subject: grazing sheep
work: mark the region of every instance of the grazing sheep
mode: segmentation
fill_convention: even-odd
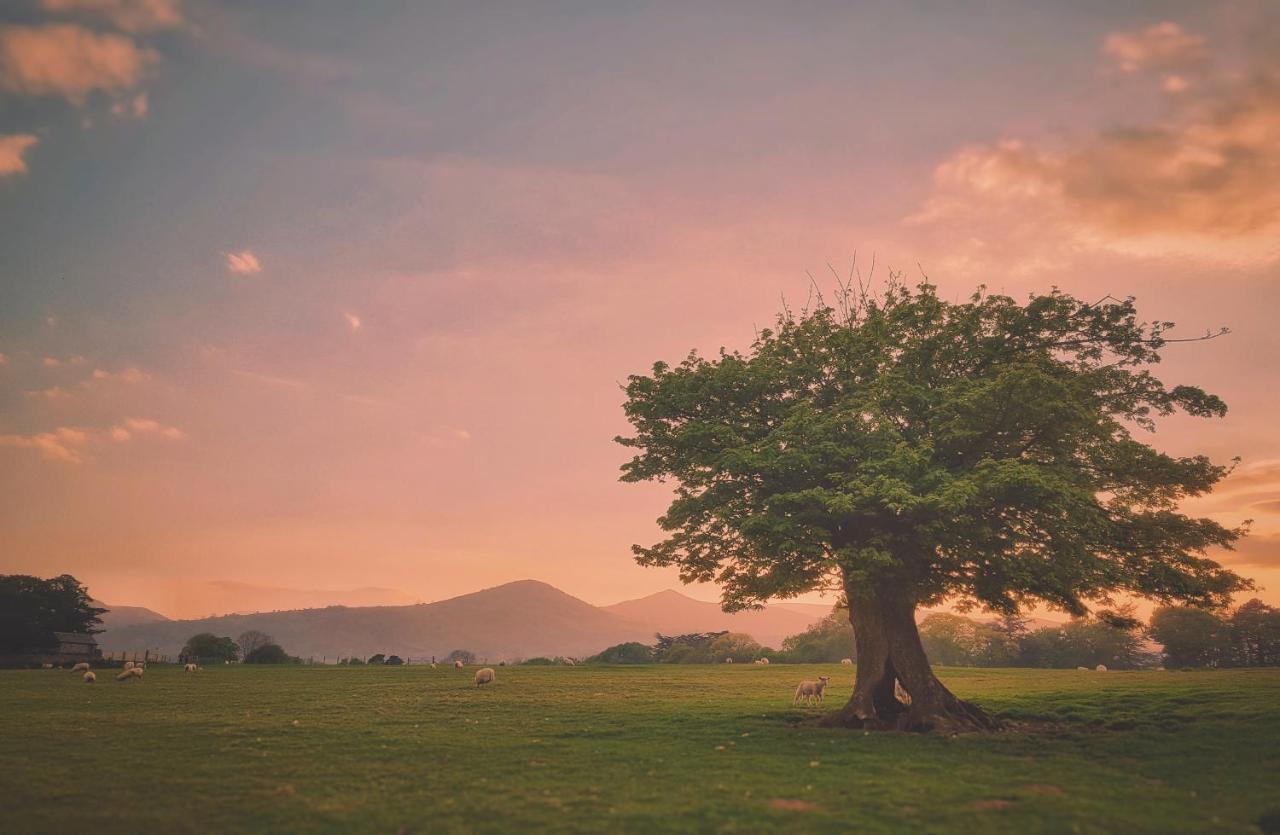
[[[563,664],[569,666],[575,666],[576,662],[571,658],[563,658]]]
[[[734,659],[731,657],[726,657],[723,663],[730,664],[734,663]]]
[[[843,658],[840,662],[841,665],[846,666],[852,666],[853,662],[851,658]]]
[[[1095,667],[1095,671],[1100,672],[1104,672],[1109,671],[1105,664],[1099,664]]]
[[[96,680],[96,675],[91,671],[85,671],[83,677],[84,683],[94,683]]]
[[[188,663],[184,665],[184,672],[195,672],[199,670],[198,666],[194,663]]]
[[[455,660],[454,665],[456,669],[461,669],[465,666],[461,660]]]
[[[761,658],[756,662],[762,665],[766,665],[770,664],[770,660],[767,658]]]
[[[824,690],[829,681],[830,676],[819,676],[817,680],[805,680],[800,683],[793,699],[793,705],[798,703],[803,698],[806,704],[811,704],[816,698],[816,704],[822,705]]]
[[[125,681],[132,678],[142,679],[144,671],[141,667],[136,666],[123,670],[116,678],[117,681]]]
[[[475,673],[475,682],[477,687],[494,682],[495,674],[493,668],[482,668]]]
[[[894,693],[895,697],[901,704],[909,706],[912,702],[911,696],[902,686],[900,681],[895,678],[894,687]]]
[[[88,662],[80,662],[76,664],[71,668],[71,672],[82,672],[90,670],[90,666]]]

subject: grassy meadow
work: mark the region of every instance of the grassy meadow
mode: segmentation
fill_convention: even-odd
[[[829,673],[828,707],[840,704],[851,692],[852,671],[835,665],[660,666],[498,668],[496,684],[477,692],[471,668],[220,667],[188,675],[177,668],[153,666],[141,682],[116,683],[106,670],[92,686],[68,671],[0,671],[0,832],[504,832],[537,830],[595,832],[1255,832],[1280,812],[1280,670],[1189,672],[1109,672],[944,668],[939,675],[958,693],[1025,725],[1026,731],[954,738],[822,729],[807,721],[819,711],[790,706],[797,680]]]

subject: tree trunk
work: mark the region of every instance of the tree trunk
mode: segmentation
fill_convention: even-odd
[[[850,619],[855,633],[856,655],[856,675],[854,691],[848,703],[839,711],[824,718],[824,725],[885,730],[953,732],[987,731],[996,728],[996,722],[977,706],[958,699],[934,675],[924,651],[915,621],[915,601],[898,591],[884,590],[877,592],[849,588],[848,593]],[[901,702],[894,691],[897,682],[909,697],[909,705]]]

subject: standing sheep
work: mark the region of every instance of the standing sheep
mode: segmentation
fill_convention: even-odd
[[[199,670],[198,666],[194,663],[188,663],[184,665],[184,672],[195,672]]]
[[[851,658],[843,658],[840,662],[841,665],[846,666],[852,666],[853,662]]]
[[[96,675],[91,671],[85,671],[83,677],[84,683],[94,683],[96,680]]]
[[[830,676],[819,676],[817,680],[805,680],[800,683],[793,699],[793,705],[798,703],[803,698],[806,704],[811,704],[816,698],[816,704],[822,705],[824,690],[829,681]]]
[[[461,669],[465,666],[461,660],[455,660],[454,665],[456,669]]]
[[[726,657],[723,663],[730,664],[734,663],[734,659],[731,657]]]
[[[140,680],[143,676],[144,670],[140,667],[135,666],[123,670],[116,678],[117,681],[126,681],[132,678],[136,678]]]
[[[484,668],[477,671],[475,675],[475,682],[477,687],[492,683],[495,677],[495,671],[491,668]]]
[[[759,658],[756,663],[763,665],[767,665],[770,664],[770,660],[767,658]]]
[[[84,672],[90,670],[90,666],[88,662],[80,662],[76,664],[71,668],[71,672]]]
[[[1095,671],[1100,672],[1104,672],[1108,671],[1107,666],[1103,664],[1099,664],[1095,667]]]
[[[131,661],[125,661],[123,667],[124,670],[128,670],[135,667],[135,662]]]

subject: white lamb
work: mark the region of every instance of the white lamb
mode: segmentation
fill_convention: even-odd
[[[852,666],[853,662],[851,658],[844,658],[839,662],[844,666]]]
[[[495,671],[491,668],[482,668],[475,673],[475,682],[477,687],[492,683],[495,677]]]
[[[134,666],[123,670],[116,678],[117,681],[126,681],[132,678],[136,678],[140,680],[143,677],[144,671],[141,667]]]
[[[186,663],[184,666],[184,672],[195,672],[199,670],[198,666],[194,663]]]
[[[812,704],[815,699],[817,704],[821,705],[823,701],[824,690],[829,681],[830,676],[819,676],[817,680],[805,680],[800,683],[793,699],[793,705],[798,704],[803,697],[806,704]]]
[[[96,680],[96,675],[91,671],[85,671],[83,677],[84,682],[89,683],[94,683]]]
[[[464,665],[462,661],[460,660],[455,660],[454,665],[456,669],[462,669]]]
[[[730,664],[734,663],[734,659],[731,657],[726,657],[723,663]]]
[[[80,662],[76,664],[71,668],[71,672],[82,672],[90,670],[90,666],[88,662]]]
[[[1100,672],[1104,672],[1109,671],[1105,664],[1099,664],[1095,667],[1095,671]]]

